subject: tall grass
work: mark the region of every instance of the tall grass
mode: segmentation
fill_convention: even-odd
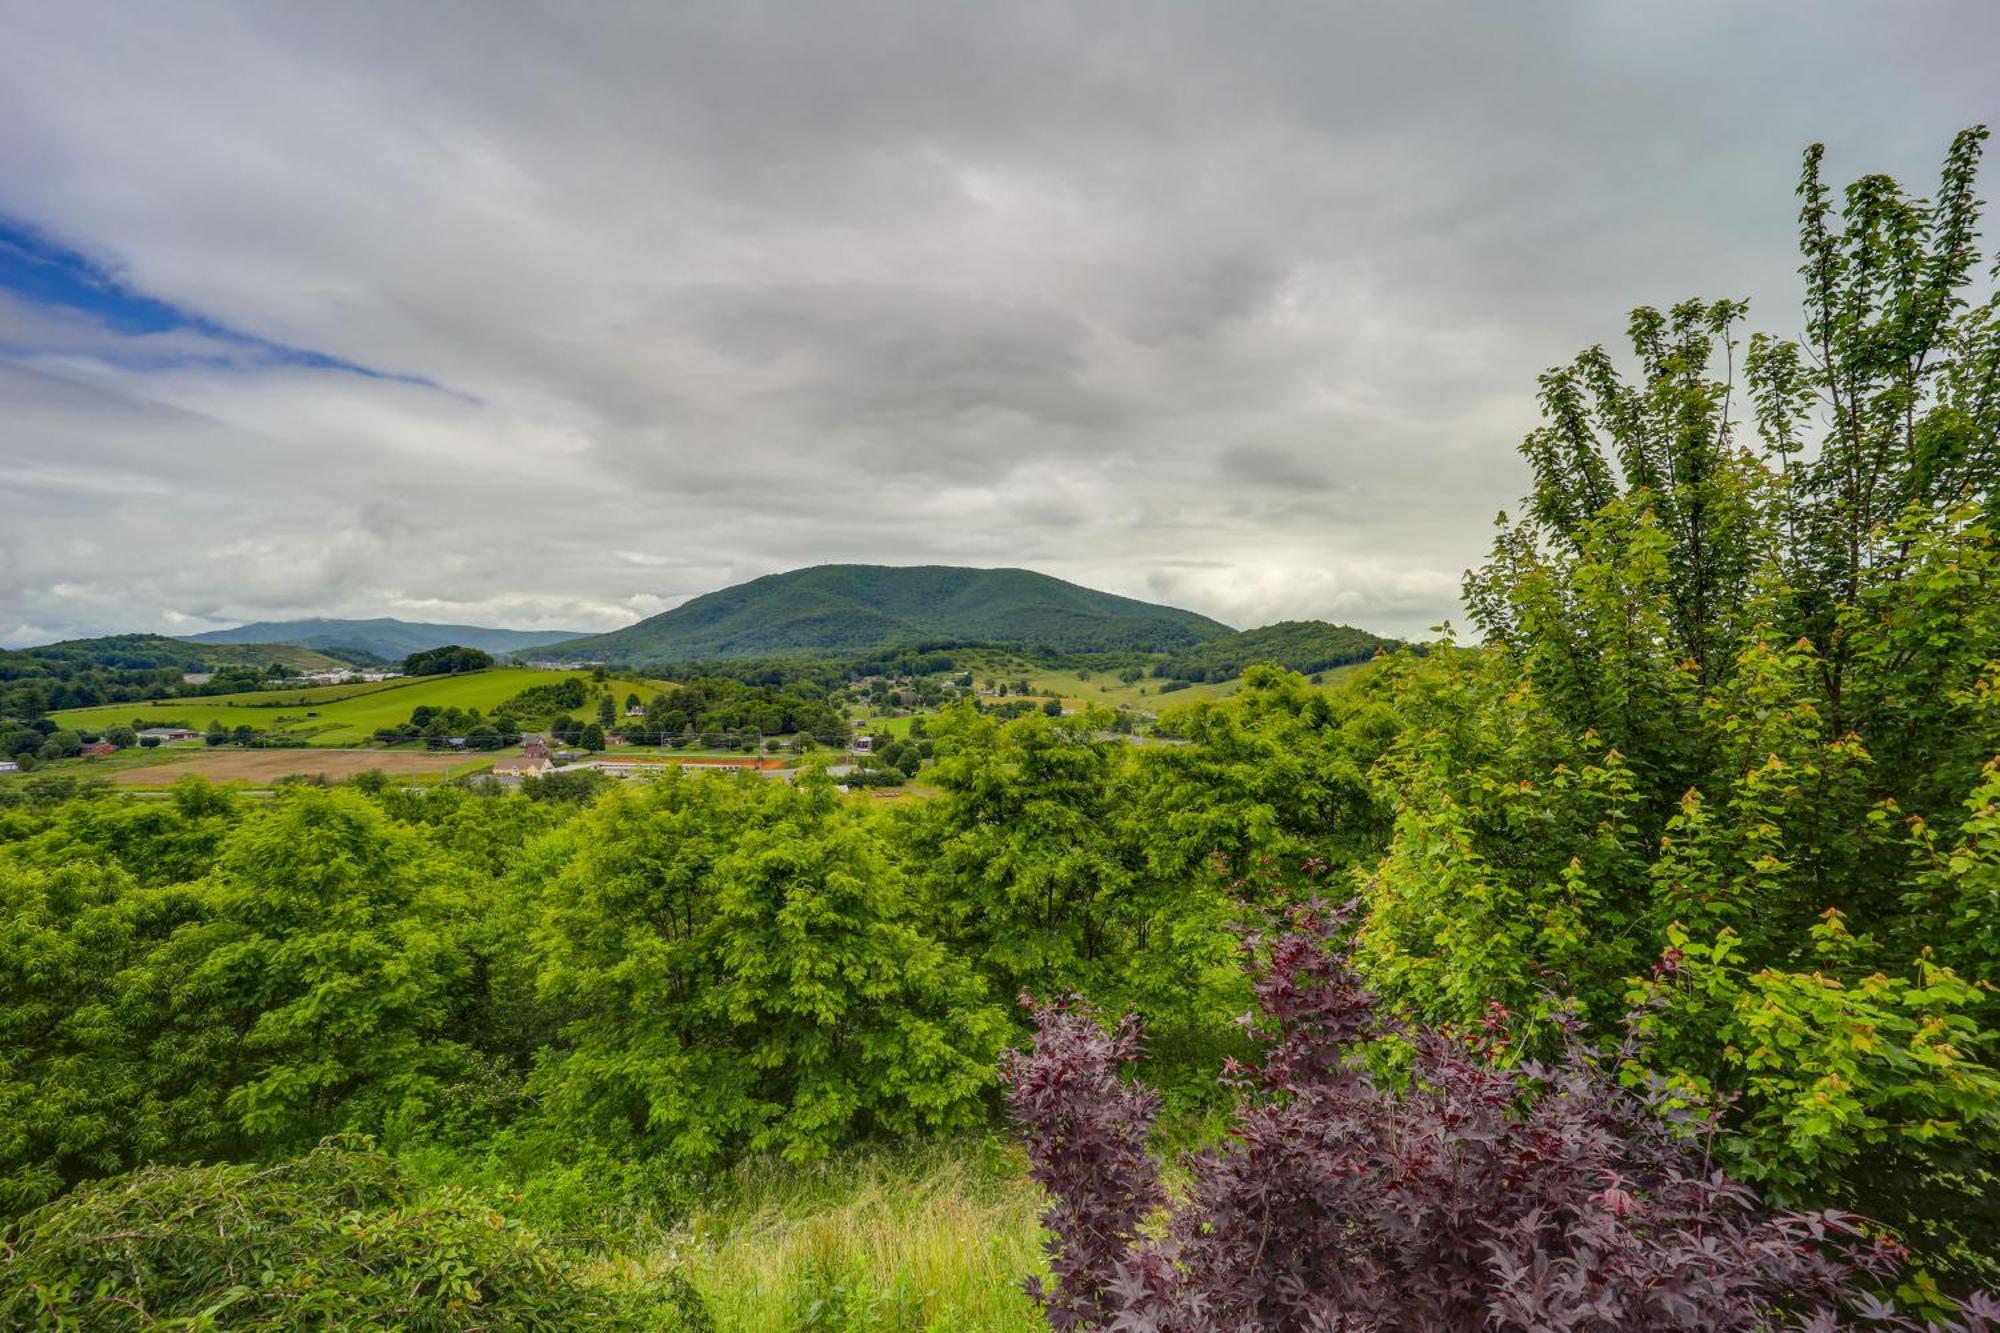
[[[705,1297],[721,1331],[815,1330],[931,1333],[1042,1328],[1020,1284],[1025,1275],[1043,1270],[1036,1223],[1042,1202],[1017,1151],[994,1140],[959,1141],[846,1154],[812,1166],[788,1167],[760,1161],[732,1170],[645,1261],[685,1271]]]

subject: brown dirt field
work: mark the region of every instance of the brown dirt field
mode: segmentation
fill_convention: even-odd
[[[159,763],[104,775],[113,784],[128,786],[164,786],[184,775],[198,775],[215,782],[245,782],[265,786],[289,775],[325,775],[329,781],[343,780],[369,769],[379,769],[393,777],[436,776],[454,768],[470,766],[467,755],[447,753],[321,749],[292,750],[200,751],[178,754]]]

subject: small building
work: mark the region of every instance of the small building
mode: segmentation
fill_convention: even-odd
[[[553,771],[554,766],[544,748],[540,754],[525,754],[518,758],[508,758],[497,761],[491,772],[498,777],[542,777]]]
[[[0,773],[15,773],[20,771],[19,764],[10,758],[5,760],[0,760]]]
[[[201,686],[210,683],[214,676],[214,672],[187,672],[182,675],[182,683],[193,686]]]
[[[90,757],[104,757],[118,753],[120,747],[107,741],[101,740],[84,744],[81,748],[81,754]]]
[[[851,752],[858,755],[866,755],[872,753],[872,737],[867,735],[860,735],[853,738],[850,747]]]
[[[138,739],[142,741],[150,737],[160,744],[166,744],[199,741],[203,739],[202,733],[186,727],[148,727],[137,732]]]

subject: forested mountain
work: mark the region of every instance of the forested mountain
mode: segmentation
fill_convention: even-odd
[[[679,607],[619,631],[565,643],[559,651],[631,664],[861,650],[922,642],[981,642],[1042,645],[1067,650],[1125,649],[1176,650],[1231,633],[1228,627],[1195,613],[1107,594],[1027,570],[926,566],[821,565],[764,577],[698,597]]]
[[[400,660],[410,654],[449,645],[469,647],[496,654],[512,654],[579,637],[577,630],[527,631],[462,625],[407,622],[392,618],[357,620],[315,618],[288,622],[261,622],[189,636],[188,642],[209,644],[260,643],[291,644],[331,653],[355,652],[386,660]]]
[[[1368,660],[1379,650],[1397,647],[1399,642],[1350,626],[1313,620],[1283,622],[1209,640],[1168,660],[1158,674],[1194,681],[1232,680],[1251,664],[1272,663],[1306,674]]]

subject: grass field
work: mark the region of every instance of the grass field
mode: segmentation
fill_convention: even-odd
[[[71,770],[80,776],[101,777],[121,788],[165,787],[185,776],[199,776],[217,783],[245,783],[255,787],[267,787],[288,776],[322,777],[331,782],[343,781],[369,769],[380,770],[391,777],[421,784],[445,780],[490,766],[494,756],[405,750],[274,749],[250,750],[226,749],[153,750],[154,762],[115,767],[101,760]]]
[[[485,713],[524,689],[579,676],[589,682],[589,673],[499,668],[460,675],[406,678],[377,683],[263,691],[242,694],[117,704],[53,713],[57,725],[94,731],[141,716],[151,723],[175,722],[202,730],[213,720],[229,728],[245,723],[260,730],[287,729],[305,733],[312,746],[343,747],[367,743],[377,729],[405,722],[417,706],[475,708]],[[607,683],[619,708],[628,692],[643,696],[673,687],[661,681],[615,677]],[[579,718],[595,718],[595,703],[575,711]]]

